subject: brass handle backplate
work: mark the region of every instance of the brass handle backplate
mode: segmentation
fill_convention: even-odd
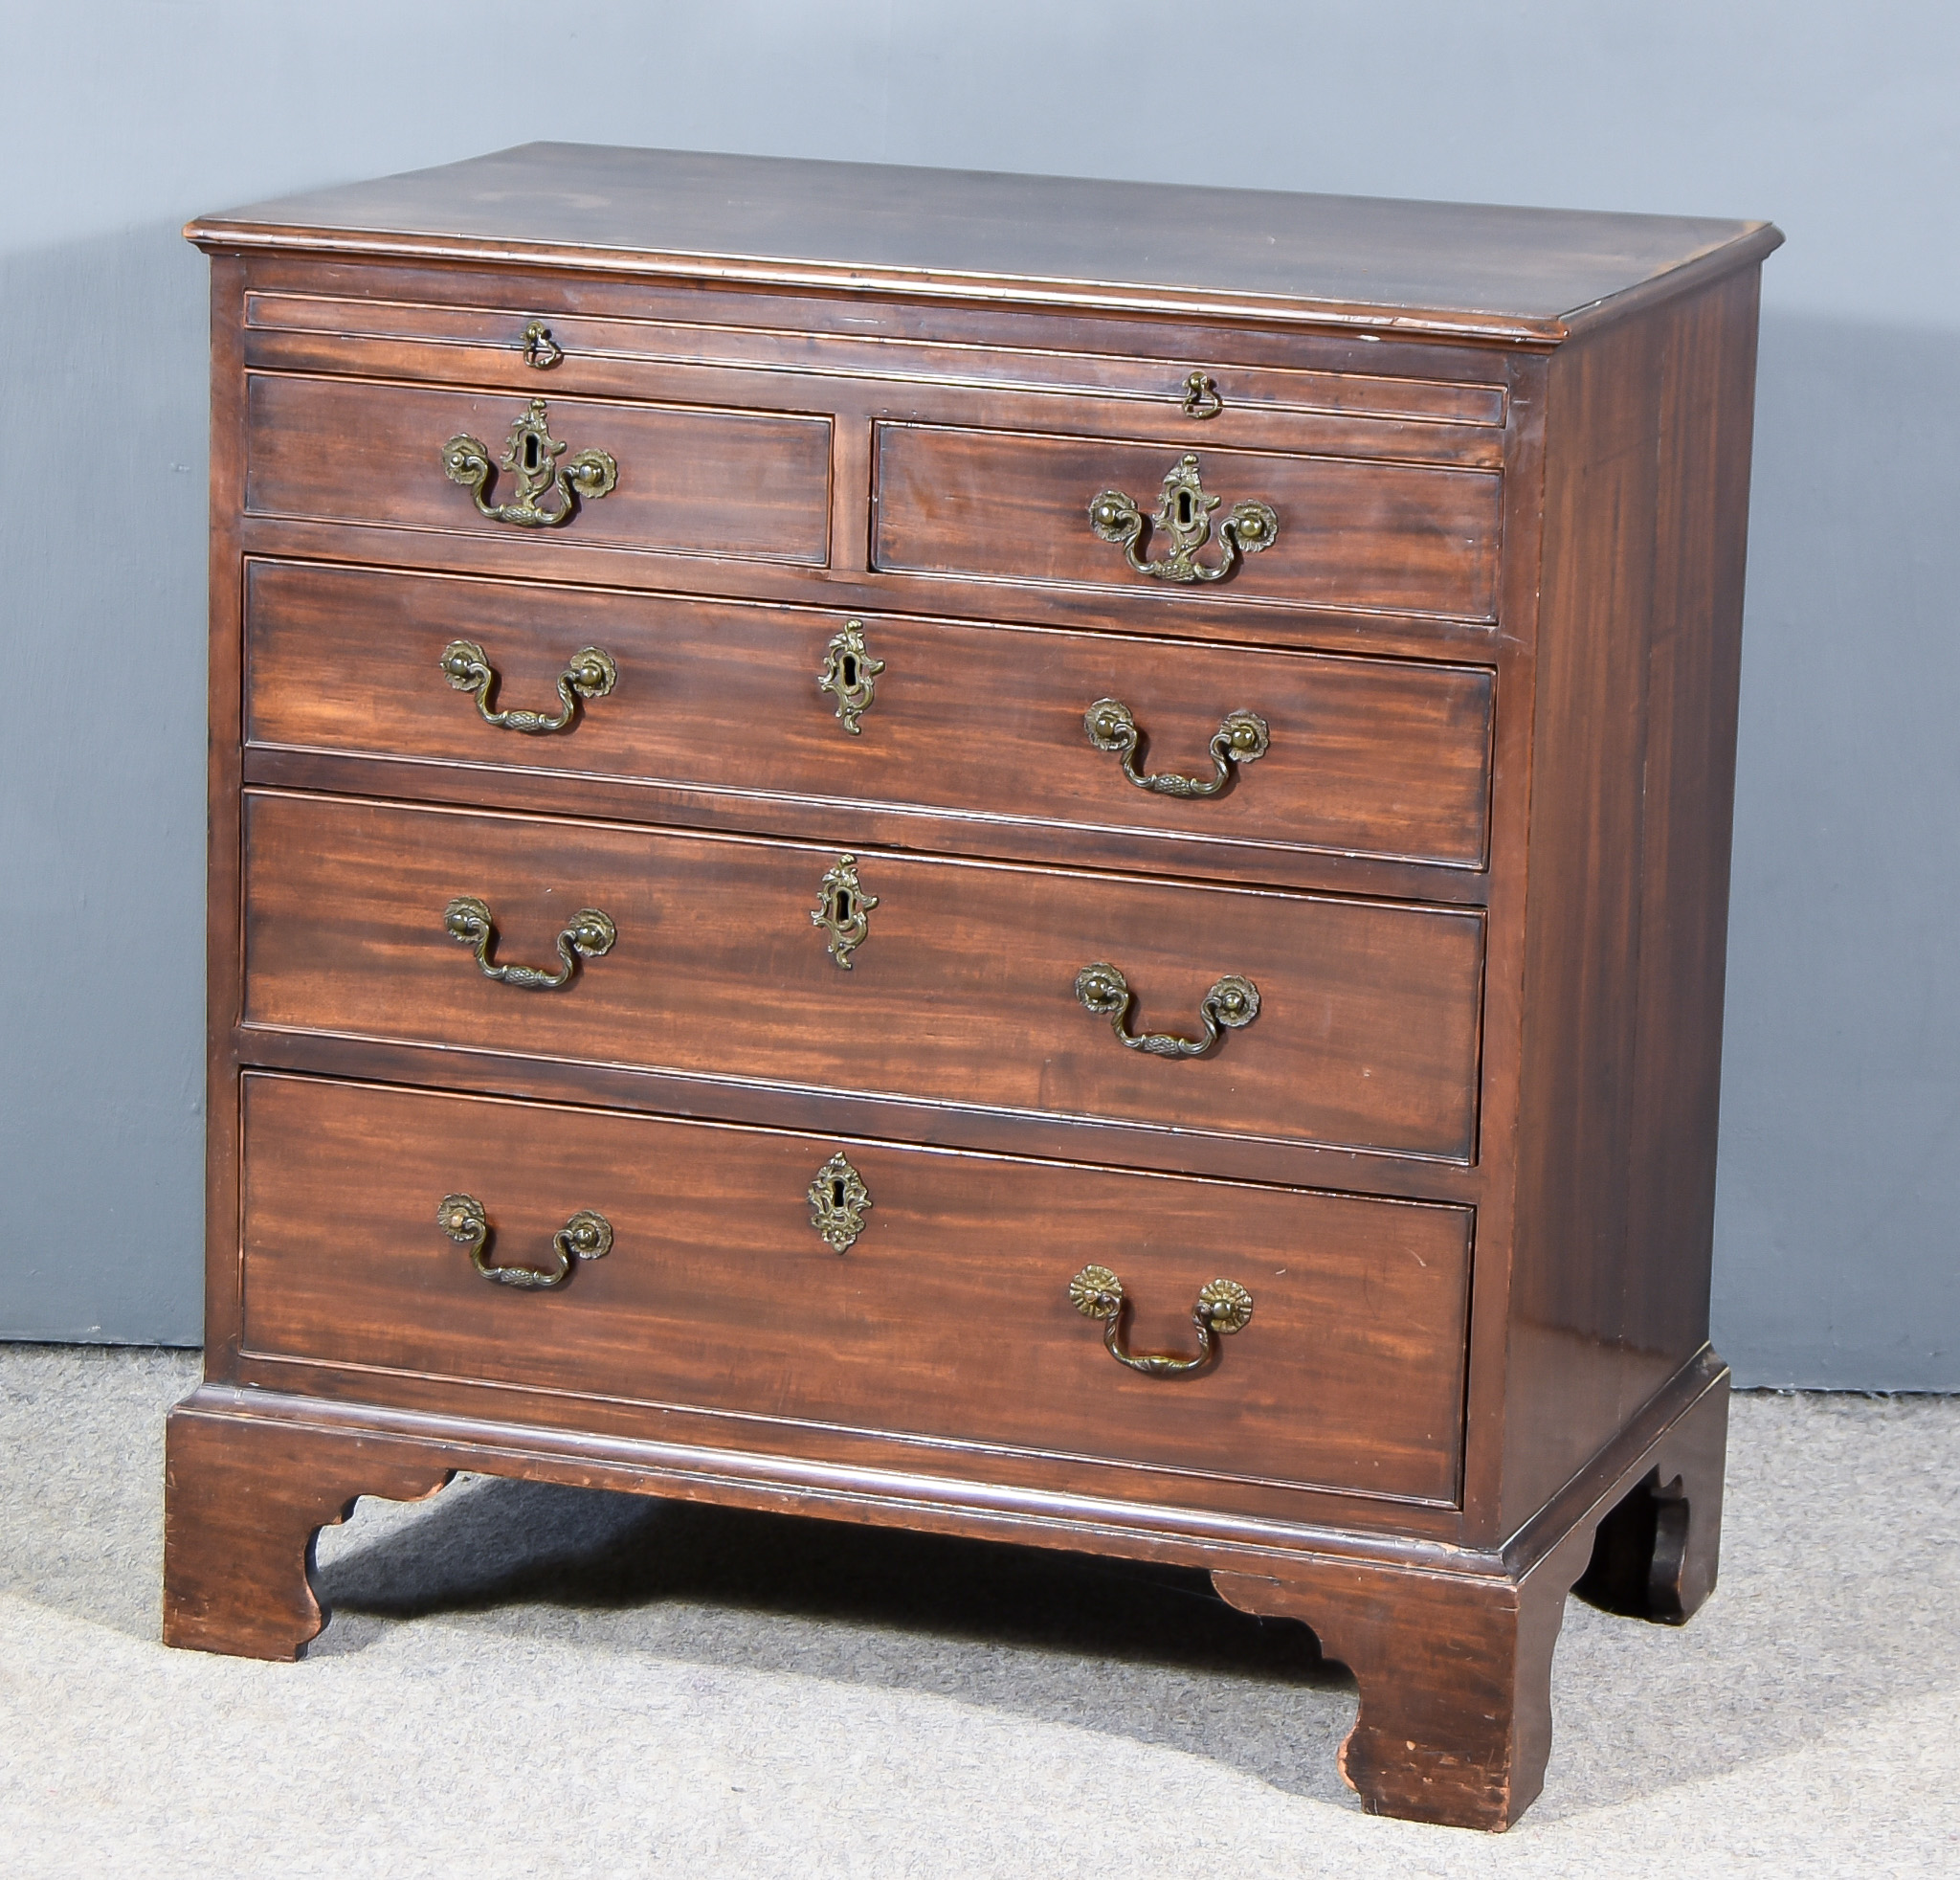
[[[1075,1275],[1068,1286],[1071,1302],[1083,1316],[1105,1322],[1104,1344],[1111,1355],[1128,1368],[1152,1376],[1191,1376],[1210,1366],[1218,1351],[1217,1336],[1241,1331],[1253,1315],[1254,1299],[1243,1287],[1228,1279],[1214,1279],[1201,1288],[1192,1313],[1199,1347],[1195,1356],[1132,1353],[1123,1348],[1122,1332],[1126,1302],[1122,1282],[1110,1268],[1091,1264]]]
[[[614,458],[600,449],[582,450],[561,465],[557,462],[568,447],[549,436],[546,400],[532,399],[523,414],[514,421],[500,466],[517,479],[516,501],[494,504],[485,496],[493,475],[489,446],[466,433],[450,438],[441,452],[444,471],[451,481],[470,490],[479,513],[492,520],[528,528],[561,526],[574,516],[582,501],[597,501],[615,488],[618,473]],[[558,506],[549,510],[541,505],[539,498],[555,493]]]
[[[486,1257],[491,1229],[482,1204],[468,1194],[452,1194],[444,1198],[437,1209],[437,1223],[452,1240],[467,1247],[476,1271],[490,1282],[528,1289],[546,1289],[563,1285],[570,1275],[574,1262],[602,1259],[613,1246],[613,1231],[607,1218],[592,1210],[576,1211],[551,1239],[556,1262],[549,1269],[490,1265]]]
[[[553,715],[523,709],[493,709],[489,700],[499,679],[480,644],[456,639],[444,648],[440,666],[449,683],[457,691],[474,694],[479,714],[487,725],[524,733],[554,733],[570,727],[581,701],[609,696],[617,683],[617,668],[610,655],[590,645],[574,654],[556,682],[561,709]]]
[[[1205,565],[1194,558],[1212,535],[1212,516],[1223,500],[1203,492],[1197,457],[1187,454],[1166,474],[1157,511],[1147,519],[1127,493],[1106,488],[1090,503],[1088,513],[1094,534],[1123,547],[1127,564],[1139,573],[1180,584],[1222,581],[1235,571],[1242,555],[1262,551],[1277,539],[1278,518],[1272,506],[1259,501],[1237,502],[1217,528],[1222,549],[1218,562]],[[1159,560],[1147,559],[1143,551],[1153,530],[1169,537],[1169,552]]]
[[[1194,1040],[1169,1034],[1132,1034],[1125,1028],[1133,996],[1120,969],[1101,961],[1083,968],[1075,980],[1076,996],[1090,1014],[1108,1018],[1114,1034],[1125,1047],[1160,1057],[1194,1057],[1203,1055],[1217,1042],[1221,1028],[1236,1029],[1251,1024],[1259,1012],[1259,994],[1254,982],[1237,974],[1224,976],[1210,988],[1199,1006],[1203,1037]]]
[[[1218,794],[1230,779],[1233,765],[1253,763],[1269,750],[1270,736],[1266,720],[1248,710],[1235,710],[1225,717],[1208,746],[1215,772],[1212,778],[1192,778],[1174,773],[1141,773],[1134,760],[1143,735],[1129,707],[1120,701],[1104,698],[1090,705],[1083,722],[1089,740],[1099,750],[1118,754],[1124,775],[1133,784],[1147,791],[1180,798],[1208,797]]]
[[[561,965],[556,971],[521,965],[499,965],[487,957],[495,939],[493,916],[488,905],[473,895],[454,898],[445,910],[444,925],[448,936],[470,950],[485,976],[512,986],[526,989],[555,990],[569,984],[580,960],[601,956],[610,951],[616,939],[616,929],[611,917],[594,908],[581,908],[555,938]]]

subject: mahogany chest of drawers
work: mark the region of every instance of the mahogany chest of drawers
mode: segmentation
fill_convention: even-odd
[[[1678,1623],[1714,1583],[1727,1379],[1705,1338],[1731,781],[1757,296],[1769,225],[1481,209],[543,145],[193,223],[213,266],[209,1271],[207,1379],[169,1422],[166,1637],[178,1645],[293,1657],[323,1623],[306,1578],[311,1535],[363,1495],[421,1496],[466,1468],[1196,1564],[1235,1604],[1306,1622],[1362,1691],[1343,1771],[1374,1810],[1502,1827],[1538,1792],[1549,1739],[1548,1666],[1567,1591]]]

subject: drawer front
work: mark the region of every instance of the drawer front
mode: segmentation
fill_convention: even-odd
[[[848,623],[836,611],[735,604],[256,561],[247,571],[247,737],[252,744],[498,765],[724,791],[946,812],[968,818],[1218,843],[1221,861],[1256,870],[1260,856],[1336,852],[1480,868],[1485,856],[1493,684],[1488,669],[1147,641],[1119,636],[861,616],[863,661],[879,662],[863,709],[847,711],[843,647],[830,692],[816,684]],[[1209,748],[1230,712],[1251,710],[1265,722],[1269,746],[1212,797],[1193,799],[1138,787],[1084,729],[1087,707],[1111,697],[1129,706],[1141,737],[1129,768],[1215,785],[1220,770]],[[461,640],[480,648],[498,682],[483,709],[563,713],[557,683],[576,652],[596,645],[616,668],[614,684],[550,735],[488,725],[476,697],[445,681],[444,650]]]
[[[848,884],[835,848],[253,791],[246,802],[246,1018],[248,1023],[1052,1114],[1467,1160],[1474,1154],[1482,919],[1477,912],[885,853],[861,855]],[[1252,980],[1258,1015],[1200,1057],[1165,1057],[1127,1047],[1078,996],[1078,974],[1104,962],[1127,978],[1135,1030],[1201,1038],[1200,1001],[1227,974]],[[555,941],[588,906],[611,918],[617,937],[556,991],[493,981],[444,925],[458,896],[484,903],[495,928],[488,960],[559,970]],[[856,915],[835,905],[839,892],[870,910],[855,951],[813,917]]]
[[[479,1380],[728,1414],[731,1445],[768,1449],[771,1421],[889,1432],[968,1452],[940,1466],[979,1475],[989,1447],[1109,1464],[1117,1494],[1137,1467],[1450,1504],[1457,1498],[1471,1221],[1470,1211],[550,1107],[254,1074],[245,1078],[243,1214],[244,1338],[246,1354]],[[1091,1263],[1115,1271],[1130,1306],[1119,1332],[1131,1351],[1196,1354],[1192,1313],[1200,1287],[1224,1277],[1251,1294],[1252,1315],[1197,1376],[1147,1377],[1119,1365],[1070,1299],[1070,1278]],[[488,1282],[438,1223],[438,1204],[459,1193],[481,1204],[487,1264],[556,1270],[553,1239],[580,1210],[602,1217],[612,1246],[547,1290]],[[859,1233],[838,1253],[812,1227],[811,1185],[840,1152],[870,1196]]]
[[[563,474],[583,452],[601,451],[613,460],[617,484],[598,499],[583,501],[562,525],[496,520],[479,512],[478,497],[446,474],[444,450],[452,438],[470,436],[485,447],[494,474],[480,497],[494,507],[520,507],[519,474],[501,462],[530,401],[512,393],[256,373],[247,376],[247,513],[550,540],[822,566],[827,561],[831,428],[827,417],[692,408],[551,396],[542,413]],[[561,514],[567,494],[548,485],[536,492],[529,508],[543,517]]]
[[[1215,499],[1210,538],[1192,557],[1195,569],[1231,568],[1223,579],[1177,581],[1135,570],[1125,546],[1091,527],[1091,506],[1104,491],[1118,492],[1147,519],[1167,498],[1165,481],[1188,459],[1169,445],[924,425],[887,424],[878,427],[873,562],[884,571],[1141,592],[1228,594],[1237,601],[1447,615],[1481,621],[1496,617],[1502,476],[1495,472],[1239,450],[1191,448],[1196,478],[1192,515]],[[1245,502],[1267,504],[1278,524],[1267,546],[1233,560],[1221,537],[1229,515]],[[1133,550],[1147,563],[1163,563],[1174,548],[1168,528],[1153,526]]]

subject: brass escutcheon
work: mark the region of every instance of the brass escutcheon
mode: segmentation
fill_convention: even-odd
[[[840,969],[853,970],[852,952],[868,938],[868,914],[880,905],[880,898],[864,890],[858,880],[856,855],[844,854],[823,876],[818,906],[810,912],[812,924],[830,934],[827,950]]]
[[[1122,1282],[1112,1270],[1097,1264],[1084,1266],[1069,1283],[1069,1299],[1082,1316],[1105,1322],[1104,1344],[1111,1355],[1128,1368],[1152,1376],[1189,1376],[1208,1367],[1217,1354],[1217,1335],[1236,1333],[1248,1324],[1255,1309],[1251,1294],[1238,1283],[1223,1278],[1209,1281],[1200,1290],[1192,1312],[1200,1349],[1191,1358],[1163,1354],[1136,1354],[1123,1348],[1122,1330],[1126,1302]]]
[[[551,733],[568,729],[577,715],[580,702],[610,695],[617,682],[617,667],[609,654],[589,645],[574,654],[556,682],[561,709],[549,715],[523,709],[493,709],[489,700],[499,679],[482,647],[475,642],[455,639],[444,648],[440,664],[447,682],[457,691],[474,694],[479,711],[485,724],[523,733]]]
[[[1222,500],[1203,492],[1197,457],[1186,453],[1165,477],[1159,505],[1148,520],[1126,493],[1106,488],[1090,503],[1088,513],[1094,534],[1123,547],[1128,566],[1142,574],[1181,584],[1222,581],[1235,571],[1242,555],[1263,551],[1278,536],[1277,511],[1260,501],[1236,503],[1218,530],[1223,552],[1216,564],[1201,564],[1194,557],[1212,535],[1212,515]],[[1169,552],[1162,559],[1148,560],[1142,552],[1153,529],[1169,536]]]
[[[1140,773],[1134,761],[1143,736],[1130,708],[1121,701],[1105,698],[1091,705],[1082,721],[1089,740],[1099,750],[1118,754],[1124,775],[1134,785],[1152,792],[1181,798],[1209,797],[1223,790],[1232,775],[1232,766],[1253,763],[1269,750],[1270,736],[1267,722],[1248,709],[1229,712],[1209,743],[1215,774],[1210,779],[1187,777],[1176,773]]]
[[[524,414],[515,420],[500,465],[517,479],[516,501],[499,505],[487,502],[485,492],[493,475],[489,447],[466,433],[452,437],[442,449],[443,469],[451,481],[470,490],[479,511],[487,518],[522,527],[558,527],[570,520],[583,501],[597,501],[615,487],[618,474],[615,460],[606,452],[594,449],[579,452],[560,467],[557,461],[568,447],[549,436],[546,400],[531,399]],[[538,499],[555,491],[558,507],[546,510]]]
[[[806,1195],[812,1210],[811,1223],[833,1251],[842,1256],[864,1229],[863,1217],[873,1204],[860,1175],[840,1151],[832,1156],[817,1173]]]
[[[873,705],[876,679],[884,671],[884,662],[870,656],[867,648],[861,620],[853,619],[830,640],[817,683],[819,691],[834,695],[836,701],[835,716],[852,736],[861,734],[860,716]]]
[[[449,937],[470,950],[485,976],[521,989],[556,990],[570,983],[580,960],[601,956],[610,951],[616,939],[616,928],[610,917],[596,908],[581,908],[556,936],[556,948],[562,966],[556,971],[521,965],[497,965],[487,957],[495,937],[493,915],[487,904],[476,896],[458,896],[447,906],[443,926]]]
[[[613,1231],[607,1218],[592,1210],[576,1211],[551,1239],[556,1264],[549,1269],[489,1265],[486,1255],[492,1231],[483,1205],[468,1194],[453,1194],[445,1197],[437,1210],[436,1222],[452,1240],[468,1247],[475,1271],[493,1283],[527,1289],[546,1289],[563,1285],[569,1277],[574,1262],[605,1258],[613,1244]]]
[[[1130,1034],[1125,1025],[1133,998],[1123,972],[1104,961],[1082,968],[1075,981],[1076,996],[1092,1015],[1108,1018],[1114,1034],[1125,1047],[1160,1057],[1194,1057],[1203,1055],[1218,1041],[1221,1028],[1236,1029],[1248,1025],[1258,1016],[1260,1001],[1256,984],[1241,975],[1226,975],[1213,985],[1202,999],[1199,1014],[1204,1036],[1194,1040],[1168,1034]]]

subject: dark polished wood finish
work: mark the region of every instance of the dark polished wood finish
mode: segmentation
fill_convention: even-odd
[[[542,546],[574,530],[583,543],[694,554],[823,564],[828,552],[830,427],[824,419],[742,412],[701,412],[548,396],[555,388],[540,382],[532,395],[546,395],[550,431],[572,451],[603,448],[622,465],[618,486],[602,500],[586,504],[564,528],[524,532]],[[529,400],[505,394],[478,395],[293,375],[252,374],[247,381],[246,513],[505,535],[511,527],[479,514],[467,491],[429,473],[431,451],[455,435],[476,435],[498,456]],[[510,473],[500,469],[487,500],[507,502]]]
[[[344,1522],[364,1494],[396,1500],[422,1500],[447,1485],[452,1469],[427,1466],[357,1438],[326,1455],[283,1424],[198,1417],[180,1409],[168,1419],[166,1458],[166,1580],[162,1637],[167,1645],[273,1660],[295,1660],[326,1622],[310,1583],[314,1539],[322,1527]]]
[[[1233,603],[1360,608],[1488,619],[1494,615],[1501,479],[1490,473],[1224,450],[1192,436],[1207,493],[1229,506],[1247,498],[1268,503],[1285,518],[1274,545],[1246,559],[1230,582]],[[1026,436],[908,425],[878,427],[872,566],[880,571],[1131,591],[1150,581],[1128,568],[1120,548],[1097,538],[1087,524],[1087,503],[1104,488],[1122,489],[1147,514],[1180,455],[1159,446],[1058,436]],[[1214,590],[1193,587],[1190,601],[1207,603]]]
[[[194,222],[186,233],[209,247],[405,257],[434,257],[708,280],[874,290],[903,296],[1126,308],[1543,342],[1561,340],[1609,302],[1758,260],[1781,239],[1767,223],[1341,197],[536,143],[467,162],[259,205]]]
[[[509,1053],[1066,1117],[1092,1117],[1467,1161],[1475,1151],[1475,1079],[1483,919],[1476,912],[865,851],[856,856],[862,895],[876,897],[867,936],[841,969],[811,916],[837,852],[796,844],[254,792],[246,796],[246,1025],[463,1047],[481,1042]],[[1223,974],[1250,977],[1261,999],[1258,1018],[1200,1057],[1169,1059],[1125,1048],[1074,991],[1081,969],[1105,960],[1128,978],[1132,1030],[1197,1035],[1199,1001]],[[595,906],[616,923],[617,941],[558,992],[518,989],[488,979],[443,928],[448,904],[465,893],[487,903],[497,920],[496,959],[555,967],[554,936],[577,908]]]
[[[1168,643],[1111,633],[1079,634],[789,606],[714,605],[687,598],[255,561],[247,567],[247,748],[256,753],[325,751],[532,772],[509,785],[531,803],[564,772],[577,781],[548,807],[590,811],[590,778],[635,784],[645,820],[665,820],[654,791],[717,795],[749,826],[792,835],[778,819],[816,804],[860,819],[870,806],[905,815],[916,846],[966,849],[982,840],[1013,857],[1044,843],[1057,857],[1172,873],[1228,873],[1284,884],[1324,877],[1348,856],[1434,863],[1462,871],[1459,893],[1480,893],[1487,842],[1493,686],[1488,667],[1358,660]],[[1210,777],[1209,742],[1229,710],[1253,708],[1269,724],[1272,748],[1215,798],[1192,800],[1138,790],[1082,730],[1086,708],[1108,696],[1128,704],[1147,734],[1142,769]],[[524,736],[487,726],[439,672],[444,646],[459,638],[482,645],[501,680],[496,704],[556,709],[555,681],[578,647],[596,643],[617,662],[618,683],[561,736]],[[883,668],[855,736],[816,683],[830,640],[854,617]],[[1180,866],[1186,851],[1202,852],[1206,867]]]
[[[595,311],[554,318],[549,330],[568,355],[550,369],[569,392],[635,392],[650,384],[701,384],[698,372],[661,373],[664,367],[754,373],[753,384],[794,388],[805,374],[849,373],[910,389],[959,387],[991,402],[968,406],[970,416],[998,410],[1033,414],[1043,407],[1017,395],[1031,391],[1064,395],[1091,429],[1156,420],[1182,405],[1189,360],[1142,352],[1051,351],[982,341],[942,341],[865,330],[866,322],[838,332],[731,324],[697,297],[686,324]],[[1358,444],[1362,454],[1499,465],[1505,395],[1500,373],[1484,384],[1231,363],[1220,353],[1210,375],[1220,409],[1205,421],[1220,445],[1296,444],[1301,437]],[[246,302],[247,359],[255,367],[298,371],[370,369],[382,376],[507,386],[535,384],[513,342],[529,324],[501,309],[259,292]],[[1338,428],[1336,420],[1363,417],[1373,421]]]
[[[1683,1623],[1714,1589],[1726,1410],[1726,1377],[1710,1387],[1647,1453],[1648,1476],[1631,1487],[1623,1477],[1541,1555],[1502,1575],[1382,1574],[1341,1563],[1263,1577],[1229,1571],[1214,1573],[1215,1587],[1230,1602],[1260,1615],[1304,1619],[1314,1628],[1326,1654],[1349,1667],[1361,1690],[1361,1712],[1341,1752],[1341,1770],[1372,1812],[1449,1824],[1500,1829],[1511,1824],[1540,1792],[1551,1740],[1549,1669],[1569,1589],[1616,1610],[1663,1623]],[[1671,1516],[1659,1533],[1641,1520],[1661,1483]],[[1622,1602],[1599,1596],[1632,1586]]]
[[[951,1152],[256,1074],[246,1080],[243,1230],[246,1354],[609,1397],[742,1419],[753,1444],[777,1421],[871,1429],[965,1450],[1010,1449],[1200,1476],[1222,1507],[1239,1477],[1449,1505],[1457,1501],[1470,1228],[1469,1210],[986,1157]],[[1214,1374],[1167,1385],[1120,1366],[1068,1298],[1069,1278],[1092,1260],[1116,1269],[1133,1305],[1126,1334],[1137,1350],[1192,1354],[1192,1302],[1214,1277],[1235,1278],[1255,1295],[1252,1323],[1221,1343]],[[597,1209],[614,1229],[612,1250],[548,1292],[488,1284],[437,1226],[431,1196],[470,1193],[490,1212],[498,1262],[548,1266],[551,1237],[578,1208]],[[860,1235],[839,1254],[812,1227],[806,1189],[841,1148],[873,1197]]]
[[[214,263],[208,1381],[171,1419],[165,1629],[172,1644],[290,1657],[323,1623],[305,1578],[310,1535],[360,1494],[425,1495],[458,1467],[1116,1553],[1205,1567],[1236,1604],[1307,1623],[1363,1692],[1342,1768],[1372,1810],[1501,1828],[1538,1792],[1549,1741],[1548,1667],[1568,1588],[1615,1611],[1680,1623],[1714,1586],[1727,1376],[1705,1340],[1727,857],[1758,264],[1780,237],[1767,225],[1400,204],[542,146],[194,224]],[[1280,536],[1223,582],[1183,585],[1138,574],[1088,526],[1091,499],[1117,486],[1146,509],[1186,452],[1221,503],[1271,502]],[[486,519],[442,471],[445,439],[467,430],[496,454],[533,397],[569,449],[612,452],[618,487],[543,530]],[[1117,1363],[1066,1288],[1093,1262],[1124,1281],[1126,1350],[1192,1355],[1196,1288],[1236,1279],[1254,1312],[1193,1375],[1147,1376]],[[1214,979],[1250,976],[1262,1009],[1198,1059],[1129,1052],[1074,996],[1076,972],[1105,959],[1130,980],[1133,1030],[1191,1035]],[[1144,770],[1201,776],[1224,713],[1261,713],[1272,744],[1212,798],[1145,792],[1082,729],[1096,699],[1123,699],[1145,730]],[[604,908],[617,942],[557,992],[493,983],[442,928],[455,895],[491,905],[498,960],[545,965],[576,908]],[[575,1209],[603,1211],[615,1243],[548,1291],[492,1284],[435,1221],[453,1191],[484,1203],[496,1261],[538,1265]],[[503,705],[547,711],[573,652],[604,647],[619,682],[548,736],[491,727],[438,668],[456,638],[483,646]],[[849,852],[879,906],[846,973],[811,921],[824,871]],[[856,618],[883,672],[855,737],[816,682],[831,638]],[[806,1190],[841,1152],[873,1201],[843,1254],[818,1238]]]

